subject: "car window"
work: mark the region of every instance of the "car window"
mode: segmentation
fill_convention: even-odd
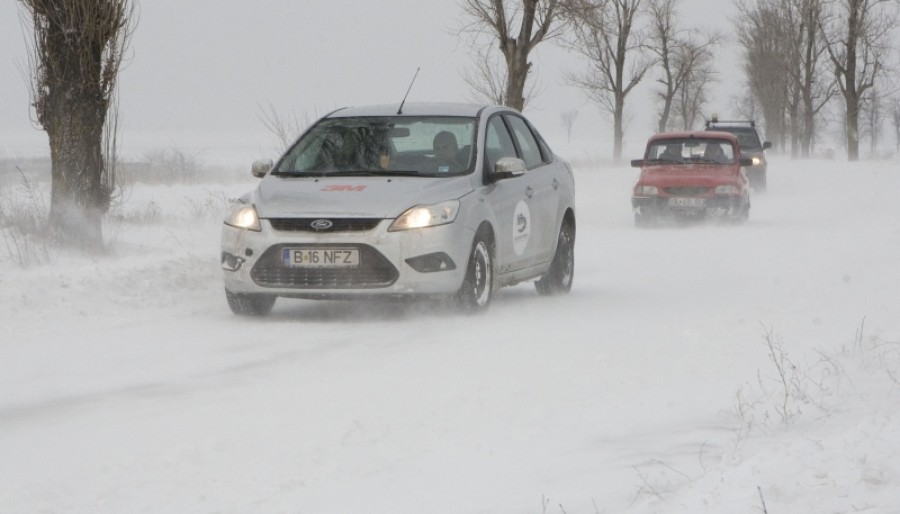
[[[756,133],[748,132],[739,132],[735,134],[737,135],[739,146],[748,150],[760,150],[762,146],[758,137]]]
[[[647,149],[646,158],[650,163],[673,164],[712,163],[727,164],[734,163],[736,154],[734,146],[730,141],[723,139],[704,139],[692,137],[688,138],[659,139],[651,142]]]
[[[498,160],[503,157],[516,157],[515,147],[511,136],[505,124],[500,116],[495,116],[489,120],[487,127],[485,146],[485,162],[488,170],[493,171]]]
[[[522,158],[529,170],[543,165],[543,161],[538,144],[530,129],[522,118],[515,116],[506,116],[507,121],[512,129],[522,154]]]
[[[319,122],[302,136],[280,161],[273,172],[277,174],[362,174],[455,175],[471,172],[474,164],[473,144],[476,133],[476,119],[468,117],[431,116],[417,117],[381,116],[369,117],[329,118]]]
[[[708,130],[727,132],[734,134],[737,137],[739,146],[746,150],[757,151],[762,149],[762,143],[755,129],[743,127],[731,126],[710,126]]]

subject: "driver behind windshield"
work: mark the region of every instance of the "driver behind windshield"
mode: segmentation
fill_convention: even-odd
[[[660,154],[658,158],[663,160],[678,161],[682,161],[682,149],[681,144],[675,143],[670,143],[665,145],[665,150]]]

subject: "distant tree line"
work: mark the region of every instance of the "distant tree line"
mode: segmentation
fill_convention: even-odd
[[[704,118],[710,90],[716,79],[715,48],[726,39],[726,34],[691,30],[679,25],[678,10],[681,0],[463,0],[463,9],[471,23],[465,29],[487,37],[489,43],[477,52],[474,67],[466,72],[466,80],[477,98],[522,109],[535,93],[530,55],[538,44],[553,39],[584,57],[585,70],[568,74],[567,82],[578,87],[608,116],[613,128],[613,158],[620,161],[624,133],[627,96],[647,77],[653,77],[656,87],[658,131],[695,128]],[[802,158],[809,157],[829,110],[839,112],[849,160],[858,160],[861,135],[868,137],[874,152],[885,119],[892,120],[900,149],[900,104],[897,89],[888,87],[895,47],[892,37],[897,20],[898,0],[737,0],[738,14],[732,31],[741,51],[746,92],[734,102],[738,116],[759,117],[776,147]],[[503,59],[491,58],[498,49]],[[572,117],[566,126],[570,136]]]
[[[565,80],[581,89],[612,121],[614,158],[620,161],[626,123],[625,108],[629,96],[646,77],[654,77],[658,107],[658,130],[694,128],[702,118],[716,74],[714,49],[726,36],[689,29],[679,25],[678,8],[681,0],[458,0],[468,22],[464,29],[488,42],[473,53],[474,65],[464,75],[475,96],[522,110],[537,90],[531,54],[539,44],[553,39],[584,58],[584,70],[570,72]],[[885,120],[892,120],[900,152],[900,100],[891,80],[899,0],[737,0],[739,15],[733,26],[742,54],[747,93],[735,103],[740,114],[761,113],[769,138],[795,156],[808,157],[824,122],[825,108],[841,98],[839,107],[849,161],[859,159],[860,137],[867,137],[874,152]],[[50,144],[52,180],[50,222],[61,242],[97,251],[103,248],[102,216],[107,212],[115,184],[116,88],[119,69],[134,27],[134,0],[18,0],[27,12],[32,31],[29,73],[35,121],[46,131]],[[277,116],[269,117],[269,127],[285,135],[294,126],[280,124]],[[563,123],[570,137],[576,114],[564,113]]]

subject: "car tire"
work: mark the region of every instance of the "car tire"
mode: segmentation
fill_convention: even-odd
[[[564,294],[570,291],[574,277],[574,254],[575,232],[574,225],[566,220],[560,229],[556,251],[550,266],[546,272],[535,283],[535,288],[540,295],[549,295]]]
[[[494,295],[495,283],[493,253],[494,249],[492,240],[480,231],[475,238],[466,267],[466,273],[461,287],[455,297],[456,304],[460,311],[469,314],[485,312],[488,308]]]
[[[263,294],[247,294],[235,293],[225,289],[227,303],[234,314],[240,316],[264,316],[270,313],[278,296]]]

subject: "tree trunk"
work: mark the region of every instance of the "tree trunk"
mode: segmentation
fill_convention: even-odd
[[[614,139],[613,156],[614,162],[621,162],[624,134],[623,120],[624,116],[624,95],[616,94],[615,100],[614,119]]]
[[[860,7],[858,1],[852,0],[850,4],[846,45],[846,64],[844,72],[845,84],[843,91],[846,103],[847,134],[847,144],[848,160],[852,162],[859,159],[859,128],[858,124],[860,96],[857,87],[857,49],[858,41],[861,35],[859,11]]]
[[[852,162],[858,161],[859,157],[859,99],[855,92],[855,87],[853,87],[853,94],[851,94],[849,87],[846,96],[847,114],[847,144],[848,160]]]
[[[64,243],[94,251],[100,251],[103,245],[102,232],[102,216],[109,208],[109,195],[101,179],[103,167],[102,149],[102,134],[103,118],[95,110],[75,100],[64,110],[69,116],[60,116],[47,130],[50,144],[52,184],[50,212],[50,223]]]
[[[91,47],[89,51],[72,44],[64,28],[50,24],[46,48],[50,59],[46,94],[36,107],[40,123],[48,134],[51,156],[52,189],[50,211],[50,223],[63,243],[91,251],[102,251],[102,216],[109,208],[109,192],[103,179],[104,164],[102,150],[103,129],[107,107],[107,102],[100,85],[102,47]]]
[[[527,55],[520,47],[516,47],[506,55],[505,53],[508,71],[507,85],[505,95],[505,99],[506,105],[520,111],[524,109],[525,100],[524,96],[524,92],[529,70],[531,64],[527,62]]]

